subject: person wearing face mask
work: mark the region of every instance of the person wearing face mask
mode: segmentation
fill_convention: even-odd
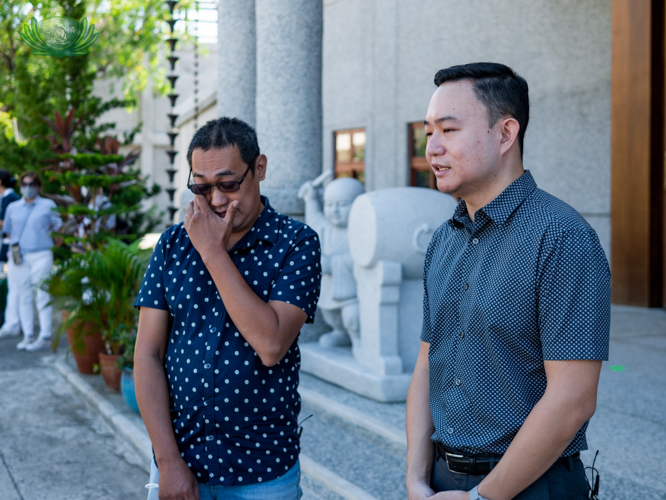
[[[50,233],[59,229],[62,225],[62,220],[54,210],[56,204],[51,200],[40,196],[41,180],[35,172],[24,172],[20,178],[20,182],[22,198],[8,206],[5,216],[3,231],[9,235],[10,247],[8,266],[8,279],[9,289],[15,291],[18,297],[20,326],[24,334],[23,340],[17,345],[17,349],[36,350],[51,346],[51,332],[52,308],[49,304],[50,298],[48,293],[38,288],[39,284],[53,268],[53,254],[51,249],[54,243]],[[34,340],[34,327],[33,296],[35,289],[40,328],[38,338]]]
[[[14,190],[15,180],[11,173],[6,170],[0,170],[0,194],[2,198],[0,205],[0,234],[3,240],[0,250],[0,263],[7,262],[9,249],[8,240],[5,242],[3,226],[6,210],[10,204],[20,199],[19,195]],[[4,322],[0,331],[0,337],[20,335],[20,327],[18,315],[18,305],[17,296],[14,290],[8,291],[6,306],[4,314]]]

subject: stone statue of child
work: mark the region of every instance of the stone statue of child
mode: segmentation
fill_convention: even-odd
[[[322,313],[325,321],[333,330],[320,337],[319,344],[325,347],[349,345],[350,339],[355,351],[360,345],[359,309],[357,295],[356,283],[353,272],[353,262],[348,245],[347,226],[350,209],[355,198],[364,192],[364,187],[358,180],[350,178],[339,178],[329,183],[324,191],[324,207],[322,212],[316,188],[313,182],[307,182],[300,188],[299,197],[305,201],[305,222],[320,234],[322,253],[321,259],[322,271],[321,293],[318,308]]]

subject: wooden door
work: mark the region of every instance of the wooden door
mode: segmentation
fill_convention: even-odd
[[[665,100],[664,26],[666,13],[663,0],[614,0],[612,16],[612,49],[611,158],[612,168],[611,183],[611,227],[612,299],[614,303],[649,307],[666,306],[666,238],[664,232],[664,219],[666,215],[664,175],[666,138],[664,126]]]

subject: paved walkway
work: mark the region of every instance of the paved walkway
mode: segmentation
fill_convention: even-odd
[[[586,465],[591,465],[594,450],[600,450],[597,467],[601,472],[601,498],[605,500],[666,500],[666,312],[659,309],[650,310],[626,307],[614,306],[612,311],[610,357],[609,361],[604,363],[599,388],[597,411],[590,423],[587,435],[590,451],[583,453],[583,459]]]
[[[148,475],[142,468],[141,459],[131,447],[116,436],[96,412],[86,405],[76,392],[53,367],[53,356],[44,351],[34,353],[20,352],[15,349],[18,338],[0,339],[0,455],[0,499],[5,500],[124,500],[145,499]],[[60,347],[59,352],[64,353],[66,348]]]
[[[2,500],[27,499],[144,499],[147,479],[145,457],[116,435],[54,368],[54,356],[43,353],[16,353],[16,339],[0,339],[0,464],[0,496]],[[601,473],[601,498],[605,500],[666,500],[666,311],[613,307],[610,360],[603,365],[597,411],[588,428],[589,451],[582,454],[585,465],[591,465],[594,450],[600,450],[597,466]],[[305,411],[322,409],[391,442],[400,443],[404,432],[404,404],[382,404],[363,398],[304,374],[301,383]],[[123,418],[139,431],[137,435],[146,434],[139,417],[128,411],[119,396],[106,393],[99,377],[79,377],[88,389],[101,396],[109,414],[122,424]],[[329,440],[327,455],[344,457],[353,450],[337,449],[333,440]],[[370,477],[360,482],[352,475],[347,478],[368,491],[382,491],[373,487]],[[316,434],[314,424],[306,422],[304,440]],[[339,476],[330,476],[329,485],[341,481]],[[381,473],[400,475],[404,473],[401,468],[399,472],[386,470]],[[344,494],[344,498],[362,498],[356,494]]]

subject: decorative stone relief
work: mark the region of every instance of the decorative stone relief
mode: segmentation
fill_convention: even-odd
[[[319,343],[323,347],[347,346],[351,344],[354,350],[359,349],[360,343],[359,318],[359,310],[353,262],[349,249],[347,229],[349,215],[354,199],[364,192],[363,185],[355,179],[343,178],[334,180],[325,187],[323,198],[323,210],[320,203],[317,188],[331,174],[325,174],[314,181],[305,183],[299,191],[299,198],[303,199],[305,206],[305,220],[320,236],[322,251],[321,263],[322,267],[322,285],[318,308],[331,331],[320,336]]]
[[[421,188],[404,187],[380,190],[358,195],[351,208],[346,232],[357,292],[356,305],[358,312],[359,337],[352,336],[352,349],[326,342],[301,344],[302,370],[353,391],[380,401],[392,402],[405,400],[420,346],[420,335],[422,326],[423,266],[426,250],[435,229],[451,217],[457,204],[453,198],[438,191]],[[325,297],[323,282],[321,297]]]

